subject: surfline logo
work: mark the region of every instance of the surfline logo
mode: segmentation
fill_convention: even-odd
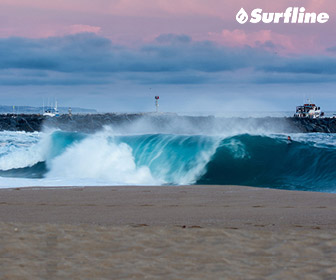
[[[329,13],[307,13],[304,7],[298,8],[300,7],[289,7],[282,13],[273,13],[263,12],[263,9],[259,8],[254,9],[251,13],[250,23],[261,23],[259,22],[268,23],[324,23],[328,22],[329,18]],[[249,16],[247,12],[242,7],[238,13],[237,12],[236,18],[237,22],[241,24],[245,24],[249,20]]]

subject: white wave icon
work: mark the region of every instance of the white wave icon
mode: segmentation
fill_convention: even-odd
[[[242,7],[238,13],[237,12],[236,18],[237,22],[241,24],[245,24],[246,23],[248,19],[248,15],[244,9]]]

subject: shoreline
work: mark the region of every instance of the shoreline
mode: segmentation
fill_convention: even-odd
[[[332,279],[336,273],[335,231],[336,227],[336,194],[279,190],[237,186],[166,186],[154,187],[125,186],[119,187],[31,188],[0,189],[0,279],[146,279],[302,279]]]
[[[317,229],[332,232],[336,230],[336,194],[313,192],[280,190],[238,186],[224,186],[193,185],[189,186],[122,186],[100,187],[34,187],[7,189],[0,189],[0,222],[75,224],[96,224],[110,226],[138,225],[159,226],[185,226],[227,228],[238,229],[265,229],[273,231],[285,229]]]

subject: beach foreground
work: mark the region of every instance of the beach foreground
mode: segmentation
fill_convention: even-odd
[[[334,234],[336,226],[336,194],[285,191],[233,186],[182,186],[174,187],[163,186],[159,187],[117,187],[0,189],[0,279],[143,279],[218,279],[226,277],[230,279],[259,279],[263,278],[282,279],[332,279],[336,274],[336,239]]]

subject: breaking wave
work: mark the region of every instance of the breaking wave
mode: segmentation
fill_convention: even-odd
[[[260,135],[242,134],[227,136],[186,135],[166,134],[116,135],[108,129],[94,134],[85,134],[73,132],[54,131],[49,133],[17,133],[1,132],[0,137],[0,187],[22,178],[23,185],[41,186],[46,185],[136,185],[229,184],[288,189],[332,192],[336,192],[336,170],[334,166],[336,155],[335,136],[328,134],[295,134],[292,141],[288,143],[286,135]]]

